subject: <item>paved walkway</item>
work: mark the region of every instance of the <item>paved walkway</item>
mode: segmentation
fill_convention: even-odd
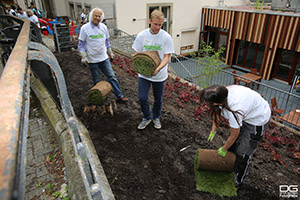
[[[27,154],[26,177],[25,200],[40,199],[63,199],[59,197],[63,196],[67,197],[66,190],[67,190],[66,186],[66,178],[64,174],[63,158],[59,150],[59,147],[54,134],[40,110],[39,108],[34,108],[30,107],[30,112],[29,129],[27,141]]]

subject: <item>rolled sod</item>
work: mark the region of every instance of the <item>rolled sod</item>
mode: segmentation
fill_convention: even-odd
[[[88,101],[90,104],[99,105],[103,104],[104,101],[107,97],[112,89],[112,88],[111,84],[106,81],[100,81],[92,88],[88,91]]]
[[[197,151],[195,156],[194,157],[194,169],[196,185],[196,190],[210,193],[215,194],[221,197],[227,196],[228,197],[232,197],[237,196],[237,189],[236,189],[233,181],[234,177],[234,176],[233,172],[229,172],[211,171],[206,170],[198,169],[199,165],[199,151]]]
[[[234,153],[228,151],[225,157],[224,158],[218,155],[218,151],[217,150],[209,149],[198,149],[199,154],[198,155],[198,169],[205,170],[214,171],[229,172],[233,172],[235,163],[236,157]]]
[[[142,75],[147,76],[152,76],[153,73],[160,63],[161,61],[157,51],[144,51],[146,52],[141,52],[136,54],[133,58],[132,63],[133,70]]]

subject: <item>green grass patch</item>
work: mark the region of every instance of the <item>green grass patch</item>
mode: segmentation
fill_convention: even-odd
[[[156,63],[149,57],[144,55],[139,55],[135,57],[132,62],[132,66],[134,70],[135,71],[145,76],[152,76],[154,71],[155,71],[156,67]]]
[[[103,96],[102,96],[101,92],[97,89],[93,89],[95,90],[90,90],[88,93],[88,101],[90,104],[97,105],[102,105],[104,101],[107,97],[109,95]]]
[[[207,192],[218,195],[218,196],[225,197],[223,196],[232,197],[237,196],[237,191],[236,189],[233,181],[234,175],[232,172],[228,173],[229,172],[219,172],[202,170],[198,170],[197,168],[198,164],[199,152],[197,151],[195,156],[194,159],[194,168],[196,184],[196,189],[199,191]]]

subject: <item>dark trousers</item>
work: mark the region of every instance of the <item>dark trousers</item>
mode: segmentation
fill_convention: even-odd
[[[262,126],[258,126],[252,125],[248,123],[243,122],[243,124],[240,130],[240,133],[238,138],[229,150],[230,151],[234,152],[236,156],[236,160],[234,170],[234,181],[236,186],[239,186],[243,184],[248,174],[251,161],[252,157],[256,150],[258,145],[262,138],[264,133],[268,126],[269,122]]]

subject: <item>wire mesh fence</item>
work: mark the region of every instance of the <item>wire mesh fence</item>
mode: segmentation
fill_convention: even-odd
[[[288,88],[287,85],[281,84],[277,84],[277,87],[272,86],[271,82],[266,80],[261,80],[261,82],[251,80],[247,78],[242,77],[242,72],[237,71],[237,74],[233,74],[232,70],[229,66],[225,64],[219,68],[222,69],[216,74],[214,76],[208,77],[208,75],[204,74],[204,68],[198,64],[198,58],[192,58],[186,57],[176,54],[172,54],[171,59],[169,65],[174,73],[179,77],[189,82],[202,87],[198,83],[201,78],[205,78],[209,81],[209,85],[215,85],[213,84],[224,85],[231,85],[235,83],[234,76],[250,81],[249,87],[261,94],[269,103],[272,110],[272,115],[274,119],[292,127],[298,130],[300,129],[300,97],[293,88]],[[131,48],[135,38],[136,37],[116,28],[109,28],[109,30],[111,41],[111,45],[115,48],[127,53],[129,55],[133,55],[135,51]],[[278,112],[280,109],[284,111],[280,113]],[[274,105],[274,99],[276,100]]]
[[[173,54],[169,65],[175,73],[176,75],[185,80],[197,85],[201,87],[198,83],[200,78],[209,78],[209,85],[231,85],[235,83],[235,77],[239,77],[246,80],[250,81],[249,87],[254,90],[261,94],[269,103],[272,111],[272,115],[274,119],[288,125],[298,129],[300,128],[300,96],[297,94],[295,89],[291,88],[289,92],[287,89],[283,89],[275,87],[269,85],[270,81],[262,80],[262,82],[254,81],[250,79],[242,77],[242,74],[234,74],[225,64],[216,75],[209,77],[208,73],[203,76],[198,76],[204,73],[201,66],[198,64],[197,59],[193,59],[185,57],[175,54]],[[283,88],[287,88],[286,85],[282,85]],[[283,110],[280,112],[278,111]]]

